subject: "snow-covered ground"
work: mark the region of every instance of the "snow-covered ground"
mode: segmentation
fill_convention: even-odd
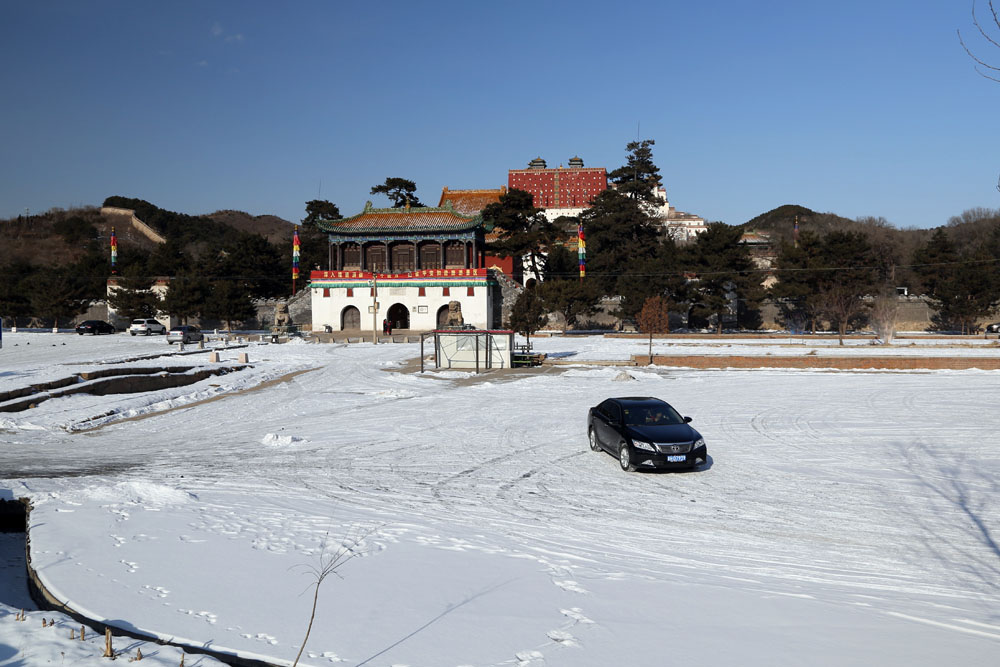
[[[313,569],[345,541],[360,540],[360,552],[323,583],[316,618],[301,664],[448,666],[774,665],[1000,665],[1000,412],[1000,373],[980,371],[851,372],[786,370],[718,371],[630,367],[631,381],[615,381],[623,369],[586,366],[587,361],[646,354],[647,341],[558,336],[532,340],[538,349],[582,365],[504,373],[410,372],[419,345],[256,345],[246,349],[253,367],[180,388],[140,394],[56,397],[24,412],[0,413],[0,498],[30,497],[32,562],[49,589],[90,617],[168,638],[285,664],[293,662],[308,627]],[[588,451],[585,429],[586,408],[612,395],[659,395],[690,416],[709,444],[710,464],[692,473],[622,473],[613,457]],[[5,332],[0,358],[0,391],[66,376],[101,363],[175,351],[158,338]],[[23,600],[0,598],[0,665],[84,664],[40,627],[41,611],[19,624],[12,616]],[[927,355],[1000,353],[994,345],[911,345],[903,341],[892,349]],[[692,339],[690,343],[654,342],[654,353],[733,352]],[[123,362],[134,366],[208,364],[207,353]],[[810,350],[791,340],[784,345],[747,340],[737,351]],[[153,646],[169,665],[177,663],[177,649]],[[237,350],[222,351],[223,363],[234,364]]]

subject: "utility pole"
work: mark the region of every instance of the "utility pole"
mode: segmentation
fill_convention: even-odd
[[[373,303],[372,307],[373,319],[373,344],[377,344],[377,316],[378,312],[377,289],[377,275],[373,270],[372,274],[372,278],[369,282],[372,287],[372,293]]]

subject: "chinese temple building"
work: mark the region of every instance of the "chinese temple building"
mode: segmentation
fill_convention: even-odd
[[[606,169],[602,167],[585,167],[582,158],[572,157],[568,162],[568,167],[548,168],[545,160],[539,157],[530,161],[526,169],[513,169],[508,171],[508,188],[515,188],[531,193],[534,197],[534,206],[544,209],[547,216],[551,221],[561,216],[576,216],[591,205],[593,199],[608,187]]]
[[[458,301],[465,323],[485,330],[499,325],[500,291],[493,270],[487,267],[486,232],[481,216],[460,214],[448,200],[441,207],[373,208],[369,201],[361,214],[338,220],[317,222],[318,227],[329,236],[329,270],[311,272],[313,327],[333,330],[370,329],[384,319],[389,321],[394,329],[441,329],[449,316],[449,303]]]

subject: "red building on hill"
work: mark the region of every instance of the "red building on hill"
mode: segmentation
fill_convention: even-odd
[[[530,162],[527,169],[509,170],[508,187],[530,192],[534,195],[534,206],[545,209],[586,209],[599,193],[607,189],[607,178],[606,169],[602,167],[585,168],[582,158],[574,157],[569,160],[568,167],[547,168],[546,161],[539,157]],[[559,213],[569,215],[576,213]]]

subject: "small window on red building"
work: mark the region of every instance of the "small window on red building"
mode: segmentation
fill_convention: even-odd
[[[353,288],[347,288],[347,297],[353,297]]]
[[[474,296],[474,290],[475,288],[471,286],[470,285],[467,289],[467,296],[472,297]]]
[[[443,287],[443,293],[442,291],[443,296],[450,296],[450,288],[448,287]]]
[[[328,297],[330,296],[330,292],[329,288],[324,288],[323,291],[323,297]]]

